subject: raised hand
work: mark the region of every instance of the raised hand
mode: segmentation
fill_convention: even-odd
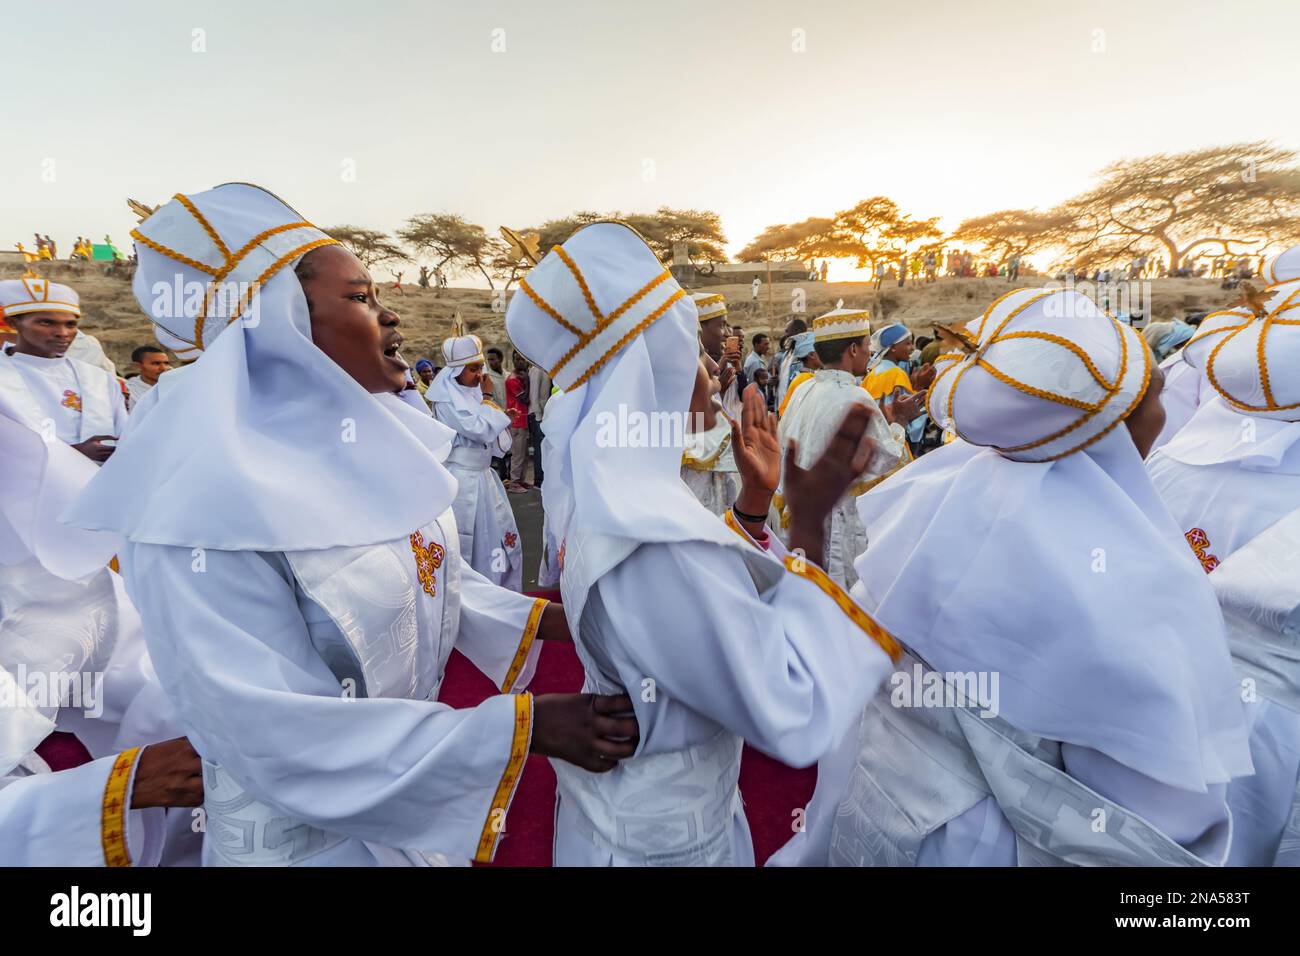
[[[534,722],[531,752],[560,759],[592,772],[603,773],[613,769],[621,759],[633,756],[639,743],[639,727],[633,714],[632,701],[627,695],[549,694],[534,697]]]
[[[756,384],[750,384],[743,393],[740,421],[731,420],[732,447],[743,489],[756,496],[764,494],[769,500],[780,480],[781,468],[781,455],[777,435],[777,418],[767,408],[761,391]]]

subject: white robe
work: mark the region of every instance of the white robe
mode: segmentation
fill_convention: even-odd
[[[194,833],[189,808],[128,809],[118,816],[105,813],[104,802],[109,776],[121,752],[179,736],[170,703],[150,665],[138,619],[116,574],[104,568],[79,581],[65,581],[30,561],[0,568],[0,670],[21,689],[31,690],[35,680],[47,681],[52,655],[56,671],[75,676],[76,689],[57,706],[41,706],[39,712],[54,722],[47,729],[73,734],[94,758],[88,763],[54,772],[36,752],[29,752],[0,777],[0,866],[104,866],[106,861],[103,836],[124,821],[125,848],[133,866],[197,864],[200,839]],[[138,754],[124,791],[128,808],[139,764]],[[28,697],[31,705],[51,703]]]
[[[516,591],[522,590],[522,542],[501,478],[491,467],[492,457],[509,451],[509,415],[487,402],[470,411],[436,399],[431,408],[436,419],[455,430],[457,434],[444,466],[457,479],[459,487],[453,508],[460,537],[460,548],[468,564],[490,581]]]
[[[57,438],[73,445],[96,435],[121,436],[128,419],[126,405],[116,379],[101,369],[72,358],[46,359],[25,355],[0,353],[0,407],[11,417],[51,440]],[[68,396],[67,392],[74,393],[75,399]]]
[[[719,415],[715,427],[705,432],[687,434],[682,456],[681,477],[700,503],[712,513],[721,516],[735,502],[740,490],[740,478],[731,445],[731,423],[725,416]]]
[[[753,848],[736,783],[742,739],[787,764],[806,767],[820,758],[846,730],[889,668],[889,657],[815,585],[793,573],[783,572],[776,585],[760,594],[741,554],[706,540],[682,543],[643,543],[591,588],[574,640],[585,669],[584,691],[630,694],[642,736],[637,753],[606,775],[593,775],[558,764],[555,865],[754,865]],[[579,800],[600,814],[605,831],[621,833],[622,847],[593,834],[592,822],[579,807]]]
[[[1236,412],[1216,397],[1196,413],[1195,422],[1177,441],[1148,458],[1147,467],[1153,482],[1213,582],[1221,564],[1300,508],[1300,451],[1295,444],[1300,424],[1262,419]],[[1297,780],[1300,775],[1300,714],[1261,694],[1244,694],[1255,776],[1231,783],[1228,795],[1234,818],[1234,835],[1229,865],[1271,865],[1278,852],[1279,836],[1296,802]],[[1271,580],[1262,575],[1252,575],[1262,586]]]
[[[1181,350],[1160,363],[1165,377],[1160,399],[1166,414],[1166,421],[1153,446],[1154,451],[1166,445],[1192,417],[1200,406],[1216,395],[1202,371],[1187,364]]]
[[[778,439],[782,449],[792,437],[798,442],[798,465],[807,468],[822,455],[852,405],[876,406],[874,400],[850,372],[837,369],[821,369],[797,389],[778,425]],[[881,452],[868,466],[868,470],[837,504],[827,519],[825,564],[827,572],[843,589],[851,588],[858,578],[852,562],[867,548],[867,536],[857,512],[856,497],[898,464],[903,451],[881,415],[875,415],[870,432],[881,445]],[[782,512],[780,523],[784,525],[786,518]]]
[[[492,857],[530,744],[531,697],[513,693],[530,681],[540,647],[533,642],[544,603],[494,587],[460,560],[453,516],[448,512],[413,536],[377,545],[290,553],[231,552],[131,543],[123,561],[128,584],[144,619],[154,664],[176,701],[179,721],[204,759],[208,829],[203,858],[208,865],[413,865]],[[437,692],[454,643],[503,690],[476,708],[455,710],[437,702]]]

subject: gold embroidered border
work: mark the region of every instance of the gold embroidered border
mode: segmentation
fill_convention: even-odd
[[[533,711],[533,699],[530,693],[514,695],[514,724],[510,756],[495,793],[482,831],[475,856],[475,861],[485,863],[491,861],[501,836],[504,832],[504,820],[525,763],[531,738]]]
[[[898,641],[861,608],[839,585],[819,568],[803,559],[797,558],[793,555],[787,555],[783,561],[787,570],[811,582],[832,598],[840,609],[883,650],[896,662],[901,656],[902,648]]]
[[[550,602],[542,598],[538,598],[534,602],[530,611],[520,642],[500,688],[501,693],[510,693],[522,670],[539,628],[543,611]]]
[[[101,843],[106,867],[128,867],[132,865],[127,844],[127,792],[133,767],[142,750],[138,747],[124,751],[118,755],[109,774],[102,799],[101,814]]]

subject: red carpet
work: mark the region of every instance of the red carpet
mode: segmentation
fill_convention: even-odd
[[[756,861],[761,864],[792,835],[792,809],[805,806],[812,794],[816,777],[815,768],[795,771],[746,746],[742,762],[740,786],[754,843]],[[493,866],[547,866],[551,865],[555,787],[555,776],[547,759],[530,755],[508,817],[506,836],[502,839]],[[582,681],[582,669],[570,644],[547,643],[543,646],[537,671],[529,689],[536,694],[579,691]],[[439,699],[455,707],[470,707],[497,692],[495,687],[465,658],[455,651],[450,658]]]

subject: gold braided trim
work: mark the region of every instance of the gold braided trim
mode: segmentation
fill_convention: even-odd
[[[787,555],[783,562],[787,570],[811,582],[827,594],[846,615],[895,661],[901,657],[902,649],[897,640],[891,635],[846,594],[840,586],[819,568],[807,561],[797,558],[793,555]]]
[[[229,261],[231,255],[230,251],[220,236],[208,221],[187,196],[179,193],[172,197],[182,204],[208,235],[226,260]]]
[[[732,437],[729,433],[722,438],[717,453],[706,459],[696,458],[689,455],[688,451],[683,451],[681,462],[683,466],[699,471],[711,471],[724,452],[729,446]]]
[[[241,297],[234,314],[227,324],[234,323],[240,316],[244,308],[258,292],[258,290],[288,263],[314,249],[331,244],[340,244],[336,239],[325,237],[307,243],[294,249],[283,255],[274,262],[256,278],[253,282],[247,298]]]
[[[525,278],[520,280],[520,287],[534,304],[567,331],[577,337],[583,336],[582,330],[573,325],[566,320],[533,290]]]
[[[209,266],[161,244],[144,235],[139,229],[133,229],[130,234],[133,239],[160,254],[211,276],[215,275],[217,270]]]
[[[1085,366],[1098,384],[1106,391],[1111,392],[1118,390],[1118,380],[1123,374],[1123,368],[1118,370],[1116,383],[1109,382],[1095,365],[1089,356],[1076,344],[1056,334],[1035,330],[1014,331],[1001,336],[997,341],[1004,342],[1014,339],[1034,339],[1047,341],[1065,348],[1073,353]]]
[[[101,812],[101,843],[106,867],[128,867],[132,865],[127,843],[127,791],[134,765],[141,752],[141,748],[137,747],[119,753],[108,776],[102,799]]]
[[[725,305],[725,296],[722,294],[713,294],[699,297],[693,299],[697,307],[720,302]]]
[[[596,322],[590,331],[578,334],[578,338],[574,345],[563,355],[548,374],[553,379],[556,373],[611,324],[632,306],[665,280],[672,277],[666,270],[657,275],[625,301],[607,318],[597,314]],[[576,270],[576,264],[570,267]]]
[[[1267,380],[1268,373],[1264,358],[1264,348],[1267,331],[1273,324],[1300,325],[1300,321],[1275,318],[1281,309],[1275,311],[1263,320],[1257,343],[1257,356],[1258,368],[1264,389],[1266,405],[1256,406],[1239,401],[1220,384],[1214,371],[1219,352],[1236,335],[1255,324],[1253,320],[1238,326],[1216,330],[1228,333],[1212,348],[1204,363],[1205,374],[1212,387],[1232,406],[1242,411],[1255,413],[1266,412],[1288,411],[1300,407],[1300,402],[1284,405],[1276,404]]]
[[[603,317],[595,302],[591,292],[580,270],[562,246],[556,246],[554,250],[559,258],[565,263],[579,285],[583,296],[597,326],[603,321]]]
[[[975,354],[980,356],[1001,338],[1002,330],[1015,318],[1029,307],[1042,299],[1054,294],[1054,290],[1034,295],[1008,314],[999,324],[988,341],[982,344]]]
[[[533,644],[537,634],[544,609],[550,602],[545,599],[537,598],[533,603],[518,647],[499,690],[503,693],[509,693],[517,680],[524,666],[528,654]]]
[[[723,515],[724,522],[727,526],[751,545],[761,551],[765,550],[750,534],[743,529],[734,515],[731,508],[728,508]]]
[[[1094,412],[1105,405],[1105,401],[1093,403],[1061,395],[1021,382],[1013,377],[997,368],[983,358],[977,358],[974,365],[982,369],[1003,383],[1032,396],[1082,410]]]
[[[482,831],[475,856],[475,861],[483,863],[491,861],[504,829],[504,820],[516,788],[525,763],[531,738],[533,711],[533,699],[530,693],[514,695],[514,728],[512,737],[510,755],[495,793]]]
[[[980,317],[980,322],[975,335],[976,340],[982,338],[984,327],[987,320],[995,308],[1006,299],[1024,289],[1014,289],[995,299],[986,309]]]
[[[814,333],[814,343],[821,343],[843,339],[852,338],[860,339],[865,338],[870,334],[869,330],[865,330],[860,327],[857,329],[852,329],[828,334]]]
[[[570,390],[582,385],[614,355],[618,352],[629,342],[640,334],[667,311],[675,303],[687,295],[685,290],[679,288],[676,292],[643,320],[626,333],[578,378],[569,386]]]
[[[504,409],[503,409],[492,400],[484,397],[482,403],[496,410],[507,414]]]
[[[234,254],[228,257],[225,265],[215,273],[205,296],[202,317],[205,317],[217,284],[225,280],[252,251],[265,240],[275,235],[301,228],[315,228],[310,222],[298,221],[267,229],[252,238]]]
[[[1271,408],[1276,406],[1270,383],[1265,348],[1267,336],[1272,319],[1272,314],[1265,318],[1257,336],[1256,356],[1260,378],[1266,404]]]
[[[1138,391],[1128,407],[1123,411],[1119,417],[1105,428],[1084,442],[1074,447],[1045,459],[1045,461],[1054,461],[1081,450],[1100,440],[1130,415],[1140,403],[1147,392],[1150,382],[1152,363],[1152,354],[1150,348],[1143,348],[1144,363],[1143,381]]]

